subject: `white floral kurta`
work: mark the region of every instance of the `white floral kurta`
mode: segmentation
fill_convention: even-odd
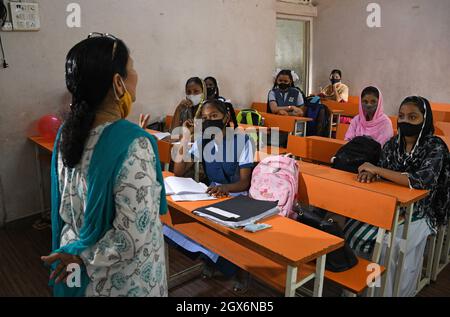
[[[168,296],[162,224],[159,218],[160,195],[161,187],[156,178],[155,163],[155,156],[149,140],[141,137],[132,143],[114,188],[116,215],[113,226],[98,243],[84,251],[81,256],[85,264],[90,281],[86,291],[86,296],[138,296],[142,297],[151,296]],[[97,127],[91,131],[80,163],[73,169],[65,168],[62,163],[61,155],[58,155],[59,186],[62,199],[60,214],[64,224],[61,236],[61,247],[78,238],[83,223],[87,192],[86,177],[93,151],[102,132],[108,124]]]

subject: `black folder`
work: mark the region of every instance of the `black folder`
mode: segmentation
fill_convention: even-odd
[[[278,201],[273,202],[267,201],[256,200],[246,196],[239,196],[228,200],[198,209],[192,212],[197,215],[208,219],[228,227],[236,228],[245,226],[268,217],[279,213]],[[209,210],[212,207],[235,215],[239,217],[229,217],[221,215],[216,212]]]

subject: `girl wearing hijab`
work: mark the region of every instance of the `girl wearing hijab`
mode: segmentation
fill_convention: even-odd
[[[384,112],[383,101],[383,97],[379,89],[371,86],[364,89],[361,94],[359,108],[359,115],[354,118],[351,122],[349,129],[346,134],[345,139],[346,141],[350,141],[354,138],[360,136],[369,136],[375,140],[383,146],[386,142],[392,138],[394,134],[391,120],[389,118]]]
[[[200,107],[207,98],[207,90],[204,81],[197,77],[191,77],[186,83],[185,88],[186,98],[182,100],[176,109],[172,123],[171,130],[172,132],[175,128],[183,126],[184,123],[189,120],[193,125],[193,121]]]
[[[156,140],[140,127],[124,119],[129,115],[132,105],[136,98],[137,75],[127,47],[121,40],[106,34],[91,34],[89,38],[75,45],[69,52],[66,59],[66,85],[72,96],[72,104],[68,116],[56,138],[51,167],[52,209],[52,254],[41,258],[52,270],[50,278],[55,296],[65,297],[168,296],[164,243],[160,215],[168,211]],[[74,287],[67,282],[68,270],[78,269],[80,283]]]
[[[415,204],[410,228],[404,267],[399,269],[405,270],[400,287],[402,296],[413,296],[420,266],[426,243],[426,238],[439,226],[448,223],[450,204],[450,157],[448,147],[442,139],[434,135],[433,116],[429,101],[422,97],[408,97],[401,103],[398,120],[399,134],[385,144],[378,167],[366,162],[359,169],[358,181],[366,183],[370,183],[381,178],[412,189],[428,190],[430,195]],[[346,237],[352,247],[360,252],[367,253],[373,249],[377,232],[377,228],[352,220],[346,224]],[[393,286],[393,276],[388,276],[387,297]],[[399,255],[400,238],[394,246],[394,257]],[[391,272],[395,272],[395,260],[392,267]],[[400,226],[399,235],[404,227]]]

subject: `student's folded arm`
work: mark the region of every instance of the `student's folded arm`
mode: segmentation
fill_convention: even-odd
[[[162,231],[162,225],[159,218],[159,198],[162,187],[157,180],[155,165],[157,164],[154,152],[148,139],[140,138],[131,144],[128,156],[121,168],[114,187],[114,194],[116,213],[111,229],[95,244],[84,251],[80,256],[86,265],[89,277],[96,273],[98,268],[109,267],[119,262],[130,261],[142,252],[151,254],[163,246]]]
[[[402,186],[409,187],[410,187],[409,179],[408,175],[404,173],[398,172],[388,169],[382,168],[378,168],[376,174],[385,179],[395,183]]]
[[[282,108],[284,107],[278,107],[278,104],[274,101],[270,101],[269,105],[271,110],[273,114],[277,114],[282,110],[286,110]]]

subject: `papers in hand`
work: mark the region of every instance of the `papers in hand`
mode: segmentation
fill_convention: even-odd
[[[202,183],[198,183],[190,178],[183,178],[171,176],[164,179],[166,194],[169,195],[175,195],[198,194],[205,194],[206,196],[207,186]]]

